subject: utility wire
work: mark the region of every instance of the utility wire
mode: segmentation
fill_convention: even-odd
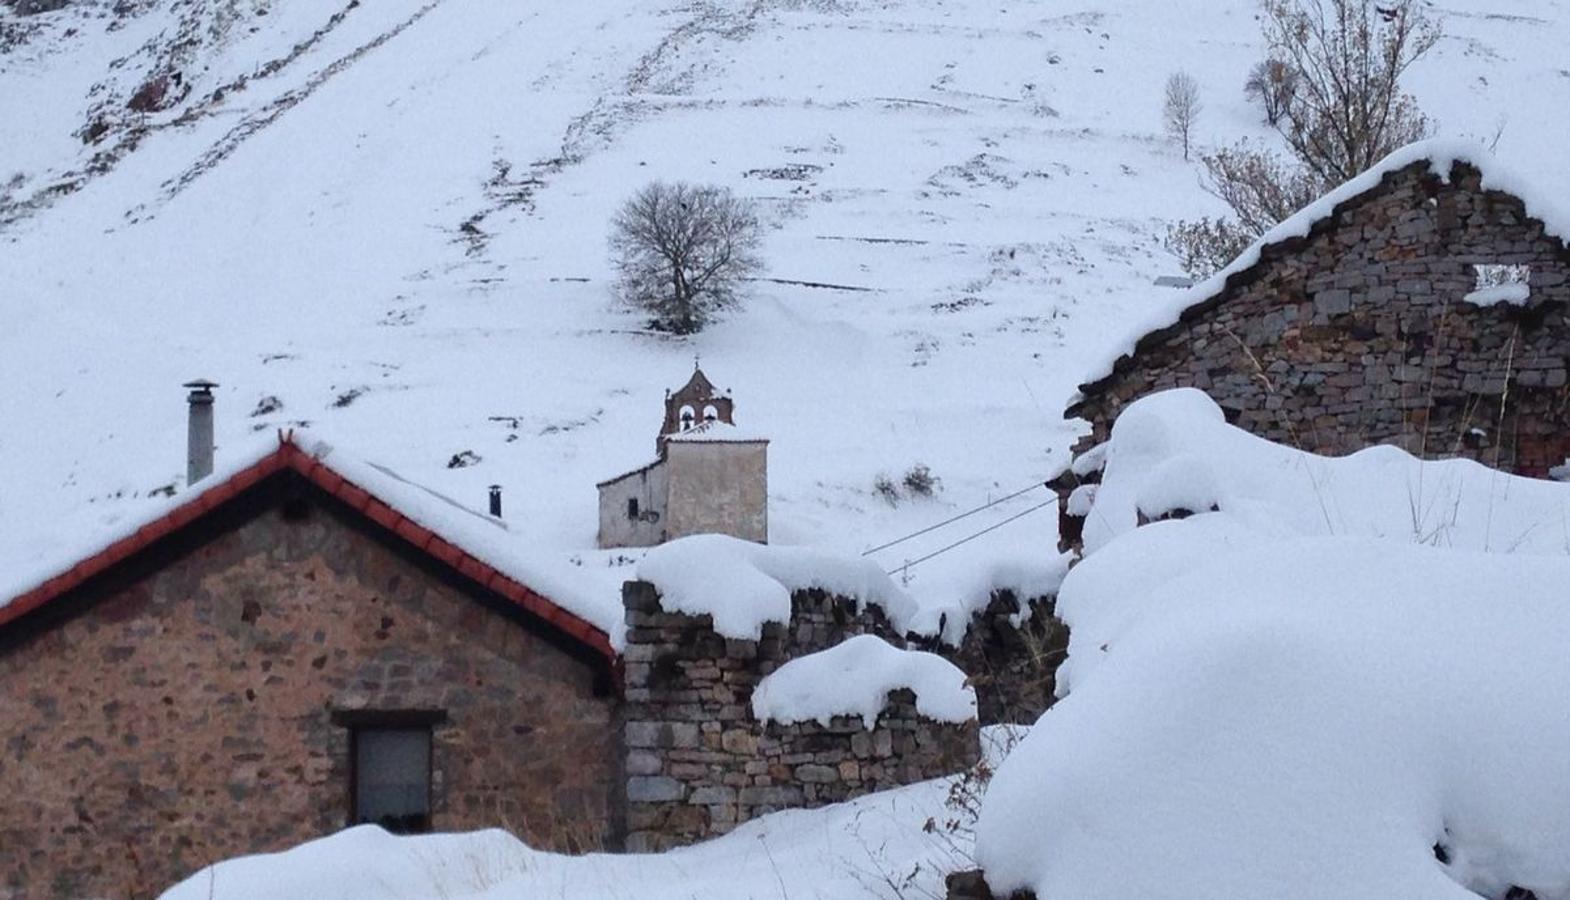
[[[935,524],[863,552],[861,556],[868,556],[926,534],[1029,492],[1037,488],[1046,487],[1047,482],[1036,482],[1027,487]]]
[[[956,548],[973,540],[1002,527],[1041,509],[1056,503],[1054,498],[1018,513],[955,542],[917,559],[909,561],[887,572],[891,576]]]

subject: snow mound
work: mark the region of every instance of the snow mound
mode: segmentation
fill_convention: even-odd
[[[1479,306],[1487,306],[1503,304],[1512,305],[1524,305],[1530,301],[1530,284],[1522,282],[1514,282],[1475,289],[1463,297],[1463,302]]]
[[[711,615],[716,632],[733,639],[759,639],[765,622],[789,622],[792,591],[816,589],[882,608],[895,628],[904,632],[917,615],[917,605],[874,563],[866,559],[846,558],[810,548],[763,545],[721,535],[696,535],[676,540],[652,549],[637,565],[637,577],[656,586],[665,609],[695,615]]]
[[[1545,233],[1570,247],[1570,212],[1560,209],[1556,202],[1498,163],[1490,152],[1476,143],[1452,139],[1432,139],[1412,143],[1395,151],[1363,173],[1337,187],[1266,232],[1227,266],[1191,288],[1153,305],[1121,342],[1113,346],[1087,374],[1081,386],[1093,384],[1112,374],[1119,360],[1133,355],[1140,340],[1147,335],[1176,324],[1184,311],[1213,298],[1225,289],[1228,278],[1257,264],[1265,247],[1308,235],[1315,224],[1330,217],[1336,207],[1377,187],[1386,175],[1426,160],[1435,176],[1447,182],[1456,163],[1467,163],[1482,172],[1482,189],[1508,192],[1523,200],[1527,214],[1545,223]],[[1078,392],[1068,401],[1070,409],[1083,399],[1083,392]]]
[[[1119,535],[1137,528],[1140,512],[1151,518],[1177,507],[1199,512],[1218,506],[1244,528],[1299,535],[1361,535],[1482,551],[1563,555],[1570,551],[1570,485],[1509,475],[1468,460],[1422,461],[1392,446],[1372,447],[1344,457],[1325,457],[1274,444],[1225,423],[1220,407],[1198,389],[1179,389],[1148,395],[1129,405],[1117,419],[1107,446],[1105,471],[1086,519],[1083,545],[1090,556]]]
[[[1570,605],[1563,600],[1570,559],[1449,551],[1383,540],[1317,537],[1270,541],[1222,513],[1149,526],[1117,540],[1070,576],[1103,562],[1095,576],[1079,584],[1078,607],[1122,620],[1123,628],[1071,626],[1071,656],[1098,659],[1006,762],[992,783],[978,825],[977,856],[995,890],[1030,887],[1041,897],[1236,897],[1503,898],[1513,885],[1544,899],[1570,897],[1570,754],[1570,721],[1562,707],[1570,687]]]
[[[876,636],[864,635],[849,638],[832,648],[792,660],[761,680],[752,696],[753,715],[760,721],[787,724],[811,720],[827,726],[834,716],[860,716],[866,728],[873,728],[892,691],[906,687],[915,692],[917,712],[936,721],[960,723],[977,718],[976,696],[960,669],[936,654],[898,649]]]

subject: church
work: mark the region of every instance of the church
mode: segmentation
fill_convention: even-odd
[[[692,534],[717,533],[767,544],[767,439],[736,426],[733,416],[734,402],[728,392],[720,392],[697,366],[687,384],[665,398],[664,420],[656,440],[656,458],[646,465],[598,484],[599,498],[598,544],[602,548],[652,546]]]

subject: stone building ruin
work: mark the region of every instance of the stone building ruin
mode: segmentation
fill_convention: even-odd
[[[1076,465],[1058,481],[1064,547],[1076,543],[1085,504],[1071,493],[1096,479],[1100,463],[1090,451],[1106,441],[1121,409],[1144,394],[1176,387],[1198,387],[1216,400],[1232,423],[1269,440],[1320,454],[1336,455],[1387,442],[1426,458],[1466,457],[1514,474],[1552,478],[1570,458],[1570,245],[1570,223],[1527,192],[1484,152],[1470,145],[1424,142],[1407,147],[1280,225],[1216,277],[1188,292],[1123,354],[1082,386],[1064,416],[1088,420],[1092,432],[1075,445]]]

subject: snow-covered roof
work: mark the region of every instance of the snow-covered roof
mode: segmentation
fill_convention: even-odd
[[[835,716],[859,716],[867,728],[872,728],[893,690],[910,689],[915,693],[917,713],[936,721],[960,723],[977,718],[977,700],[964,672],[949,661],[933,653],[898,649],[875,635],[854,636],[831,648],[793,659],[763,679],[751,695],[754,718],[786,724],[813,720],[827,727]]]
[[[648,472],[664,462],[664,458],[657,458],[642,466],[625,472],[611,478],[600,481],[596,484],[596,488],[603,488],[631,477],[637,475]]]
[[[504,521],[485,515],[375,463],[363,460],[303,433],[290,433],[256,443],[228,457],[208,476],[185,491],[149,504],[100,533],[85,536],[75,545],[0,578],[0,625],[16,620],[232,500],[267,477],[291,469],[429,555],[503,596],[608,657],[616,655],[611,642],[621,631],[622,609],[578,584],[559,562],[533,557]]]
[[[710,419],[678,432],[665,435],[663,439],[668,442],[767,443],[769,439],[762,435],[729,423],[714,419]]]
[[[1246,531],[1314,535],[1360,535],[1421,541],[1477,551],[1560,556],[1570,548],[1570,484],[1503,473],[1467,459],[1422,460],[1394,446],[1378,445],[1344,456],[1323,456],[1276,444],[1227,423],[1217,402],[1196,388],[1182,388],[1147,394],[1122,409],[1105,446],[1103,476],[1087,512],[1083,536],[1088,565],[1102,546],[1137,528],[1141,513],[1149,520],[1181,508],[1198,514],[1216,508]]]
[[[1140,342],[1148,335],[1176,325],[1188,311],[1217,300],[1233,278],[1260,263],[1265,248],[1290,240],[1307,237],[1316,225],[1331,218],[1337,210],[1378,188],[1387,176],[1425,161],[1433,175],[1448,183],[1455,165],[1462,162],[1481,172],[1483,189],[1507,192],[1522,200],[1528,215],[1543,222],[1546,234],[1570,248],[1570,212],[1502,166],[1489,151],[1477,144],[1447,139],[1433,139],[1413,143],[1398,149],[1365,172],[1339,186],[1266,232],[1227,266],[1189,290],[1159,299],[1120,343],[1112,347],[1086,375],[1078,392],[1069,401],[1066,417],[1075,417],[1080,402],[1136,354]]]

